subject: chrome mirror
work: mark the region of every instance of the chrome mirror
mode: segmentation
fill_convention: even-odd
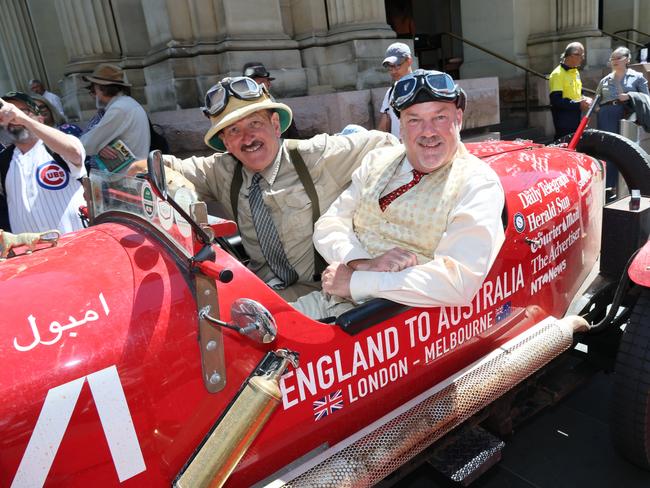
[[[163,200],[167,200],[167,184],[165,174],[164,164],[161,151],[159,150],[154,150],[149,153],[147,160],[148,178],[155,194]]]
[[[240,333],[259,343],[269,343],[274,341],[277,335],[277,329],[274,318],[267,309],[256,301],[246,298],[239,298],[231,305],[231,317],[232,321],[239,329]]]

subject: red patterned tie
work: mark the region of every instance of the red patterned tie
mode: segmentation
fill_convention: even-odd
[[[384,196],[379,199],[379,204],[382,211],[385,211],[388,206],[398,197],[406,192],[418,183],[421,179],[427,173],[422,173],[415,169],[412,170],[413,175],[413,179],[408,183],[403,185]]]

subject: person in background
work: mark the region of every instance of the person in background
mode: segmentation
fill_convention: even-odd
[[[36,79],[29,80],[30,91],[34,94],[42,96],[48,100],[52,105],[54,109],[58,112],[61,118],[65,121],[66,119],[64,111],[61,100],[59,96],[51,92],[46,89],[44,84],[40,80]]]
[[[317,222],[314,231],[314,246],[330,265],[322,273],[322,292],[312,292],[291,305],[316,320],[335,316],[370,298],[383,298],[410,306],[466,306],[482,285],[504,241],[504,232],[501,216],[505,197],[499,178],[487,164],[469,153],[459,139],[466,102],[465,94],[448,74],[436,71],[417,70],[396,82],[391,98],[391,105],[400,120],[403,145],[377,149],[364,159],[352,176],[352,183]]]
[[[582,64],[585,58],[585,51],[583,45],[578,42],[572,42],[567,45],[561,57],[561,62],[552,72],[549,78],[550,100],[556,139],[575,132],[580,123],[582,111],[588,109],[592,102],[590,97],[582,96],[582,84],[578,69]]]
[[[40,114],[43,118],[45,124],[51,127],[55,127],[65,133],[78,137],[82,134],[81,128],[74,124],[69,123],[65,121],[52,105],[45,97],[38,95],[33,95],[32,98],[36,104]]]
[[[118,139],[122,141],[134,155],[135,159],[141,159],[146,158],[150,150],[151,137],[148,117],[143,107],[134,99],[130,95],[131,91],[124,72],[120,67],[112,64],[104,63],[97,66],[90,76],[82,76],[83,80],[90,83],[87,90],[95,97],[98,109],[105,106],[106,111],[103,117],[93,128],[82,135],[81,140],[89,156],[99,155],[108,159],[115,158],[114,150],[107,146]]]
[[[628,68],[631,61],[631,51],[625,47],[618,47],[611,53],[609,61],[612,71],[600,80],[597,91],[601,96],[597,118],[597,129],[614,133],[620,133],[620,121],[628,116],[633,112],[630,102],[630,92],[639,92],[649,95],[648,82],[642,73]],[[618,172],[615,166],[611,164],[607,166],[606,187],[615,188],[617,183]]]
[[[265,86],[267,90],[271,93],[272,81],[276,79],[270,75],[270,73],[262,63],[258,62],[250,62],[245,64],[242,70],[242,76],[248,77]],[[283,134],[286,139],[299,139],[300,137],[294,119],[292,118],[291,124]]]
[[[79,206],[84,205],[83,188],[78,180],[86,174],[84,165],[85,151],[79,139],[46,125],[33,99],[22,92],[9,92],[2,99],[0,110],[0,124],[9,136],[12,143],[0,154],[0,189],[7,202],[9,228],[4,228],[14,233],[31,232],[43,232],[54,228],[64,233],[83,228],[79,214]],[[0,216],[0,222],[6,223],[5,216]]]
[[[392,44],[387,48],[382,65],[388,71],[394,85],[402,77],[412,72],[412,56],[409,46],[403,43],[397,42]],[[393,88],[392,86],[387,91],[381,105],[380,112],[380,117],[377,128],[382,131],[389,132],[399,139],[400,135],[400,128],[399,119],[389,103]]]

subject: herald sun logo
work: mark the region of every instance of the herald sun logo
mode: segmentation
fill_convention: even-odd
[[[60,164],[54,161],[49,161],[37,167],[36,172],[36,179],[40,187],[50,190],[57,190],[65,188],[69,181],[69,174]]]

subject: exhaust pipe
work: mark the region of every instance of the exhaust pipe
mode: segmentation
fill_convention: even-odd
[[[588,324],[582,317],[570,316],[560,320],[550,317],[540,322],[527,331],[462,371],[458,375],[435,386],[368,427],[267,485],[274,488],[279,486],[296,487],[308,486],[331,487],[370,487],[383,479],[451,430],[485,407],[572,346],[574,332],[588,330]]]

